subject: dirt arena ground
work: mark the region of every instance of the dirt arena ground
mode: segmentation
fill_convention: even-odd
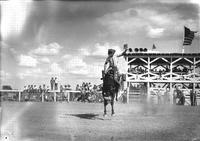
[[[107,117],[103,117],[103,104],[101,103],[96,104],[92,103],[77,103],[55,102],[57,103],[49,102],[42,103],[36,102],[1,102],[1,140],[4,141],[97,141],[139,141],[200,141],[200,106],[194,107],[189,106],[157,105],[129,104],[123,104],[117,103],[115,106],[116,115],[113,117],[110,116],[110,106],[107,108],[109,109]]]

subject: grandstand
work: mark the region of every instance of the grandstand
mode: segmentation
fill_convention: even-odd
[[[128,71],[126,75],[127,91],[127,104],[136,101],[142,101],[145,97],[149,101],[154,100],[152,101],[157,102],[156,97],[159,91],[163,96],[167,89],[169,92],[169,99],[170,103],[173,103],[173,95],[175,86],[179,86],[183,92],[186,98],[186,104],[190,104],[189,97],[190,91],[193,90],[197,95],[198,101],[200,97],[200,53],[190,53],[192,54],[186,53],[150,53],[147,52],[143,53],[129,53],[125,54],[125,58],[128,65]]]

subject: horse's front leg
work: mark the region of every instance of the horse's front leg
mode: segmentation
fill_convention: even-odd
[[[104,99],[104,116],[108,115],[107,114],[107,112],[106,107],[108,103],[107,100]]]
[[[115,113],[114,110],[114,97],[111,101],[111,108],[112,112],[111,114],[113,117]]]
[[[118,95],[119,91],[115,93],[115,98],[117,102],[118,100]]]

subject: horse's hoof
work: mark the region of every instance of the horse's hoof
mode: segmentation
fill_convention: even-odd
[[[115,114],[114,110],[113,112],[112,110],[111,116],[114,116]]]
[[[103,114],[103,117],[107,117],[107,114]]]

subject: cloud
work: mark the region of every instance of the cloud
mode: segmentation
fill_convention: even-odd
[[[58,44],[59,43],[54,42],[52,43],[51,43],[47,45],[41,45],[37,48],[31,51],[31,53],[35,54],[36,55],[57,55],[63,47]]]
[[[101,78],[102,74],[103,66],[101,63],[96,63],[92,64],[87,67],[89,72],[88,77],[93,78]]]
[[[147,31],[148,29],[148,31],[147,35],[152,38],[156,38],[162,36],[164,32],[165,29],[163,28],[156,28],[148,27]]]
[[[80,55],[87,56],[91,55],[90,51],[87,47],[83,47],[79,49],[79,51]]]
[[[198,0],[190,0],[190,2],[196,4],[200,7],[200,1]]]
[[[27,77],[31,77],[40,78],[38,77],[42,78],[40,77],[44,75],[39,75],[43,73],[43,71],[39,68],[33,68],[29,69],[31,68],[26,68],[25,70],[24,68],[22,72],[21,70],[18,74],[17,72],[17,76],[21,79],[25,79]]]
[[[26,1],[24,2],[17,0],[13,1],[5,1],[1,3],[2,7],[1,6],[2,14],[2,19],[1,32],[2,36],[4,39],[11,35],[16,34],[16,35],[20,33],[23,29],[23,27],[30,12],[31,1]]]
[[[138,30],[139,29],[143,29],[144,27],[155,26],[161,26],[159,27],[165,26],[174,21],[171,20],[177,15],[176,14],[172,15],[171,13],[165,14],[167,13],[160,13],[155,9],[151,9],[147,7],[145,7],[145,3],[141,8],[141,6],[133,8],[126,9],[126,10],[109,13],[97,19],[97,23],[98,22],[105,27],[107,27],[112,34],[120,34],[127,35],[125,34],[133,35],[137,34]]]
[[[81,57],[77,56],[74,57],[69,60],[68,61],[66,65],[68,65],[66,67],[70,69],[73,68],[85,67],[86,65],[86,64]]]
[[[71,55],[67,54],[66,54],[62,56],[63,59],[67,59],[71,57]]]
[[[84,62],[81,58],[77,58],[75,59],[71,59],[73,60],[69,62],[77,62],[72,65],[69,64],[71,63],[68,64],[70,68],[68,71],[70,74],[77,75],[82,75],[86,78],[97,78],[101,76],[101,74],[102,66],[101,66],[98,64],[88,64]],[[78,62],[80,63],[77,63]]]
[[[91,64],[87,64],[87,65],[78,70],[79,69],[74,69],[70,70],[70,73],[76,75],[76,74],[78,75],[82,75],[86,77],[84,78],[100,78],[101,76],[102,67],[101,67],[97,65]]]
[[[195,28],[198,28],[198,21],[199,17],[197,13],[199,13],[194,5],[186,3],[163,4],[159,3],[151,4],[146,3],[141,5],[137,7],[131,8],[124,10],[106,14],[104,16],[97,18],[97,22],[105,28],[107,29],[107,34],[115,35],[116,36],[121,35],[122,37],[126,35],[136,36],[135,37],[135,38],[139,38],[139,36],[148,37],[168,39],[170,38],[172,39],[176,39],[181,38],[178,36],[181,36],[184,24],[185,25],[189,25]],[[165,30],[165,34],[163,34],[164,32]]]
[[[38,63],[37,59],[34,58],[30,56],[26,55],[20,55],[19,58],[19,64],[20,66],[31,67],[36,67]]]
[[[101,72],[103,68],[103,64],[105,59],[107,55],[108,49],[110,49],[111,48],[116,50],[116,53],[120,53],[122,49],[121,48],[119,45],[107,42],[103,43],[97,43],[93,46],[95,47],[87,48],[80,48],[78,54],[75,55],[77,56],[71,56],[73,55],[66,54],[62,56],[62,60],[65,59],[65,61],[63,62],[65,65],[65,71],[63,72],[73,75],[81,75],[87,78],[100,78],[101,76]],[[103,60],[101,59],[104,58]]]
[[[43,63],[50,63],[50,59],[47,57],[43,57],[39,60]]]
[[[63,70],[58,63],[55,62],[50,65],[50,70],[49,74],[57,75],[61,75],[64,71]]]
[[[145,24],[138,18],[137,11],[134,9],[126,9],[128,10],[121,11],[110,13],[107,14],[97,19],[97,23],[98,22],[105,27],[107,27],[113,35],[114,34],[120,34],[118,33],[125,34],[131,34],[135,33],[135,29],[139,26],[143,26]]]
[[[5,81],[3,80],[7,80],[11,78],[11,74],[3,70],[0,70],[0,80]]]
[[[94,45],[94,48],[91,54],[91,55],[96,56],[107,56],[108,49],[115,49],[116,50],[116,54],[120,53],[122,49],[119,47],[121,46],[115,45],[107,42],[103,44],[97,43]]]
[[[138,7],[139,8],[130,8],[122,11],[112,12],[114,13],[109,13],[97,19],[97,23],[98,22],[109,30],[110,33],[116,35],[120,34],[125,35],[136,35],[139,30],[137,29],[143,29],[146,27],[154,25],[154,26],[159,24],[162,22],[157,22],[158,20],[163,21],[165,21],[163,15],[159,15],[155,10]],[[155,17],[156,16],[158,17]],[[145,34],[145,31],[144,32]]]

